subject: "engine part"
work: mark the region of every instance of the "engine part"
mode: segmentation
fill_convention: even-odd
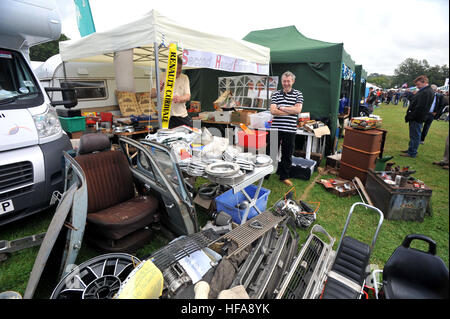
[[[112,253],[98,256],[88,260],[75,268],[65,276],[61,280],[58,285],[54,289],[50,299],[111,299],[119,290],[122,283],[140,261],[138,258],[128,254],[120,253]]]
[[[198,191],[198,195],[204,199],[212,199],[216,197],[219,190],[218,184],[213,183],[215,184],[210,184],[200,187]]]
[[[232,218],[230,215],[223,211],[219,211],[214,217],[215,224],[218,226],[225,226],[230,224],[232,220]]]
[[[221,226],[215,225],[210,221],[208,221],[204,227],[201,229],[204,230],[211,229],[215,231],[218,235],[222,235],[232,230],[232,224],[230,223],[226,225]]]
[[[192,280],[180,264],[178,262],[173,264],[167,268],[163,272],[164,282],[164,286],[169,290],[169,294],[175,294],[182,287],[192,283]]]

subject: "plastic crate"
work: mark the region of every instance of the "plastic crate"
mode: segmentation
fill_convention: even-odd
[[[251,114],[249,115],[250,119],[250,127],[253,128],[265,128],[265,123],[272,120],[272,115],[268,112],[261,112],[259,113]]]
[[[245,195],[241,192],[234,194],[232,188],[226,192],[216,197],[215,200],[217,212],[223,211],[231,216],[233,221],[240,224],[243,216],[245,212],[245,209],[240,209],[236,207],[246,199]],[[262,187],[261,188],[258,197],[255,204],[259,209],[262,212],[266,210],[267,206],[268,197],[271,191]],[[247,194],[252,198],[256,195],[257,186],[252,184],[248,186],[244,189]],[[258,214],[257,210],[253,207],[251,207],[248,214],[247,221]]]
[[[84,116],[74,117],[63,117],[59,116],[59,119],[62,127],[65,132],[69,133],[73,132],[84,131],[86,128],[86,119]]]
[[[292,164],[290,172],[290,177],[293,178],[297,178],[305,180],[309,180],[312,174],[313,174],[314,168],[317,162],[313,160],[309,160],[304,158],[292,156]]]
[[[238,131],[238,142],[239,146],[258,149],[266,146],[266,135],[269,134],[265,131],[254,131],[254,134],[247,134],[243,131]]]

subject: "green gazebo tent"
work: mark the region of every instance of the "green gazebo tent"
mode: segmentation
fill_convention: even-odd
[[[303,112],[310,112],[312,118],[319,119],[329,118],[329,123],[331,135],[329,142],[333,143],[338,123],[338,112],[341,89],[341,84],[343,77],[343,70],[351,70],[350,74],[355,74],[355,63],[344,49],[343,43],[331,43],[308,38],[303,35],[293,26],[272,29],[253,31],[246,35],[243,39],[247,41],[269,47],[271,51],[271,75],[280,76],[287,70],[292,72],[297,76],[293,87],[302,91],[304,98]]]
[[[358,112],[360,100],[365,98],[365,92],[367,77],[367,72],[363,69],[362,65],[355,65],[355,80],[353,96],[352,101],[351,116],[354,117],[358,116]]]

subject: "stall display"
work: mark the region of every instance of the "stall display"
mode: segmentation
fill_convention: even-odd
[[[356,176],[365,184],[367,176],[369,170],[375,167],[377,158],[382,156],[386,131],[376,129],[366,130],[362,130],[350,127],[346,127],[345,132],[341,159],[340,163],[339,176],[344,179],[351,180]]]
[[[367,190],[370,194],[375,206],[381,209],[388,220],[402,220],[423,222],[426,213],[431,214],[431,204],[432,190],[423,183],[411,176],[403,174],[400,172],[375,172],[369,169],[366,185]]]
[[[319,184],[322,184],[325,188],[328,191],[340,197],[348,197],[357,194],[357,188],[353,182],[352,181],[336,178],[332,178],[330,179],[322,179],[319,181],[315,181]]]
[[[242,76],[220,77],[218,79],[218,91],[219,96],[224,96],[226,94],[221,106],[226,105],[226,107],[243,107],[264,108],[268,107],[267,99],[271,97],[272,93],[277,90],[278,82],[278,76],[274,77],[270,77],[254,75],[240,75]],[[267,85],[269,88],[269,92],[267,92]],[[226,97],[229,101],[224,101]]]
[[[381,127],[382,121],[382,120],[379,116],[373,115],[371,115],[367,117],[355,117],[351,118],[350,123],[351,127],[363,130],[368,130]]]

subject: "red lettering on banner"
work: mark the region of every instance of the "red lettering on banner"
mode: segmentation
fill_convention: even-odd
[[[220,68],[221,58],[220,54],[219,56],[218,54],[216,57],[216,63],[215,68]]]
[[[235,71],[235,67],[237,62],[237,59],[235,59],[233,66],[233,71]]]
[[[189,51],[185,49],[184,51],[183,49],[182,59],[183,57],[183,65],[186,65],[188,63],[188,59]]]

